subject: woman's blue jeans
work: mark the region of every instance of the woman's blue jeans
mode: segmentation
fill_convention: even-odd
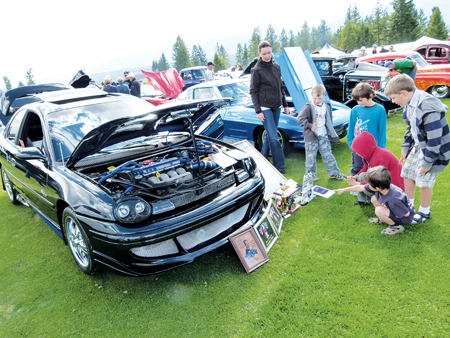
[[[267,109],[263,110],[265,121],[262,123],[266,131],[266,138],[264,139],[261,151],[262,155],[266,158],[271,154],[274,167],[278,169],[285,169],[285,159],[282,146],[279,140],[277,129],[281,112],[281,106],[275,110]]]

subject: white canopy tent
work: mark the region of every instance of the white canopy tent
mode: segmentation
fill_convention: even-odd
[[[322,49],[320,51],[319,49],[319,54],[335,56],[339,56],[345,54],[344,52],[332,47],[332,46],[327,43],[326,43]]]

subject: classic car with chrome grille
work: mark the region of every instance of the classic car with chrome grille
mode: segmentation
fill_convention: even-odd
[[[196,134],[194,130],[203,120],[202,115],[227,103],[222,100],[214,100],[166,104],[156,108],[142,100],[129,95],[111,94],[95,89],[68,89],[49,93],[35,94],[39,101],[21,107],[12,117],[0,136],[0,168],[3,186],[11,202],[29,205],[66,243],[78,267],[86,274],[92,274],[99,268],[105,267],[126,275],[137,276],[168,270],[188,263],[228,242],[228,236],[241,229],[256,224],[263,214],[265,182],[253,159],[247,154],[224,142]]]

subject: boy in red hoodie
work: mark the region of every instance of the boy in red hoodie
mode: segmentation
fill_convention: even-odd
[[[374,136],[368,132],[362,132],[352,142],[351,148],[356,154],[360,156],[363,162],[363,167],[356,175],[348,177],[349,186],[361,184],[366,184],[364,177],[369,168],[381,165],[387,169],[391,176],[391,182],[404,191],[404,181],[400,174],[401,174],[402,167],[401,163],[392,152],[381,147],[377,146]],[[365,205],[369,205],[373,194],[369,191],[358,192],[358,201],[354,204]]]

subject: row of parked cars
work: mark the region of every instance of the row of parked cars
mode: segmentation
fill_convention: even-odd
[[[87,75],[83,74],[69,85],[55,84],[20,87],[4,93],[0,107],[4,126],[0,127],[0,172],[3,186],[11,203],[22,203],[33,208],[67,245],[78,267],[86,274],[92,274],[101,266],[128,275],[143,275],[171,269],[190,262],[228,242],[228,237],[242,228],[252,226],[260,220],[266,207],[264,199],[265,182],[253,158],[232,145],[233,141],[250,140],[259,148],[264,138],[264,130],[253,109],[249,94],[248,69],[240,79],[224,79],[190,86],[174,100],[166,100],[157,106],[132,96],[81,88],[89,83]],[[324,59],[293,48],[286,59],[278,59],[289,94],[291,114],[282,114],[278,133],[284,147],[303,148],[303,130],[297,123],[296,114],[308,100],[310,86],[303,78],[316,82],[323,81],[328,90],[328,97],[333,107],[333,125],[341,138],[346,136],[351,106],[355,104],[349,96],[353,85],[359,81],[379,82],[377,100],[389,108],[392,102],[382,94],[382,77],[369,78],[365,71],[373,74],[384,67],[360,61],[356,70],[335,70],[320,76],[317,68]],[[302,74],[297,74],[289,69],[302,69]]]
[[[384,66],[388,61],[392,61],[399,58],[407,58],[416,62],[418,69],[416,74],[415,83],[417,88],[428,92],[434,96],[441,99],[450,97],[450,63],[443,63],[429,64],[418,52],[412,51],[407,52],[392,52],[375,54],[362,57],[356,59],[357,64],[360,65],[367,63]]]

